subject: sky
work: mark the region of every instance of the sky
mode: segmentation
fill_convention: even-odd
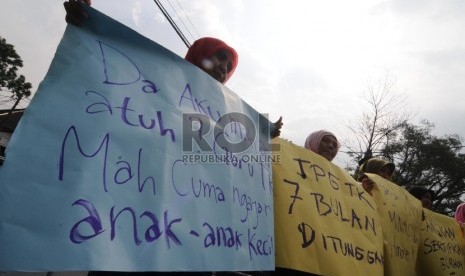
[[[191,43],[200,37],[209,36],[220,38],[238,51],[239,64],[233,76],[226,85],[259,112],[268,114],[272,122],[282,116],[284,125],[280,136],[302,146],[310,132],[321,129],[331,130],[340,140],[350,139],[352,135],[347,126],[358,121],[367,107],[363,97],[369,84],[376,84],[387,76],[394,80],[394,92],[406,98],[405,110],[414,114],[413,123],[425,119],[435,124],[434,135],[458,134],[465,138],[465,16],[465,2],[461,0],[351,0],[312,1],[308,0],[160,0]],[[0,6],[0,35],[13,45],[25,64],[20,71],[33,86],[34,93],[45,75],[66,27],[63,1],[2,0]],[[92,7],[102,12],[184,58],[187,48],[152,0],[92,0]],[[333,162],[344,168],[349,158],[340,152]],[[28,102],[22,102],[20,107],[26,107]]]

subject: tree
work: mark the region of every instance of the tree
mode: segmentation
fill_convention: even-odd
[[[376,83],[368,82],[367,89],[363,97],[368,105],[368,109],[362,113],[361,119],[357,122],[348,126],[349,130],[353,133],[353,140],[344,141],[344,146],[348,149],[347,152],[356,164],[355,168],[346,168],[349,170],[355,170],[355,177],[357,177],[357,169],[363,162],[372,157],[374,153],[380,153],[382,148],[390,142],[400,128],[413,117],[411,113],[407,112],[405,103],[406,99],[405,95],[396,92],[395,80],[387,73],[384,79]]]
[[[7,91],[13,95],[9,96],[18,103],[21,98],[28,97],[32,94],[30,90],[32,87],[31,83],[26,82],[25,78],[22,74],[18,76],[17,71],[19,68],[23,66],[23,62],[19,55],[16,52],[13,45],[7,43],[4,38],[0,37],[0,92]]]
[[[435,198],[432,209],[446,215],[453,215],[456,207],[461,201],[460,197],[465,193],[465,154],[460,152],[464,147],[462,144],[462,138],[458,135],[447,135],[443,137],[437,137],[431,134],[434,125],[427,121],[423,121],[420,125],[407,124],[403,125],[402,129],[395,141],[388,144],[382,150],[383,156],[393,160],[396,166],[396,174],[392,180],[399,185],[408,188],[414,185],[423,186],[435,192]]]

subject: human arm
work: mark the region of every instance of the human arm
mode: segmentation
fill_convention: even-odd
[[[275,138],[280,136],[282,125],[283,125],[282,120],[282,116],[280,116],[280,118],[274,123],[273,124],[273,129],[271,131],[271,138]]]

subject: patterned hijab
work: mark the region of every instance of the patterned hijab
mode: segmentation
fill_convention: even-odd
[[[395,166],[394,163],[389,162],[383,159],[373,157],[368,160],[360,167],[359,172],[360,177],[359,175],[358,182],[359,180],[360,182],[364,175],[364,173],[368,173],[377,174],[382,168],[386,166],[389,168],[391,177],[395,170]]]
[[[231,71],[227,74],[226,78],[223,84],[226,83],[233,74],[238,63],[238,54],[233,48],[229,46],[224,42],[218,39],[209,37],[205,37],[197,40],[190,46],[186,55],[185,59],[198,67],[202,69],[202,62],[206,59],[211,58],[214,54],[220,50],[225,50],[232,55],[232,67]]]

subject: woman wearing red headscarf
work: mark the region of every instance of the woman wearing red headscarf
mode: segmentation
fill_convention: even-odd
[[[190,46],[185,58],[185,59],[198,67],[218,81],[225,84],[233,74],[238,63],[238,53],[224,42],[218,39],[210,37],[205,37],[197,40]]]
[[[238,55],[235,50],[224,42],[218,39],[210,37],[205,37],[197,40],[190,46],[186,55],[185,59],[201,69],[218,81],[225,84],[233,74],[238,64]],[[280,130],[283,124],[282,121],[282,116],[279,120],[271,125],[271,138],[278,137],[280,134]]]

